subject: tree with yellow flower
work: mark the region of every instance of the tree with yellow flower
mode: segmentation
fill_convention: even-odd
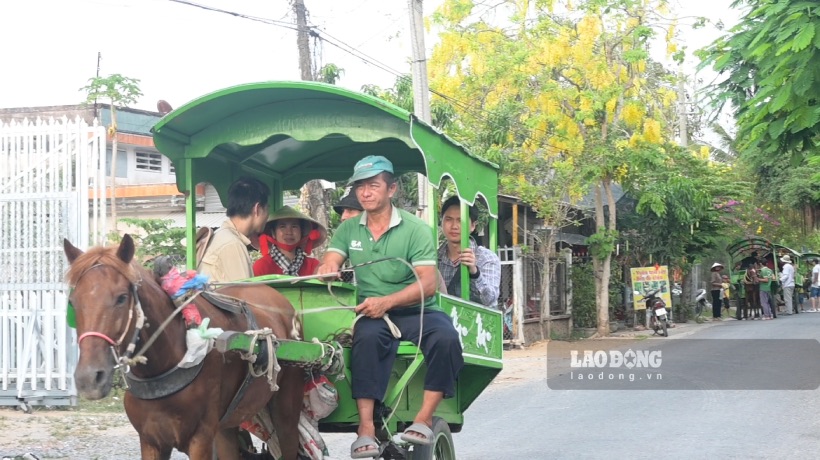
[[[641,168],[662,166],[665,153],[661,146],[670,139],[676,96],[670,75],[649,59],[649,47],[662,30],[668,39],[674,37],[674,24],[660,16],[667,13],[665,0],[584,0],[576,2],[553,0],[512,0],[489,6],[472,0],[446,0],[430,19],[441,31],[430,62],[431,86],[435,94],[446,95],[458,114],[450,131],[476,151],[501,164],[505,171],[515,170],[519,179],[501,182],[507,192],[518,193],[546,183],[558,175],[566,182],[560,187],[566,193],[541,196],[542,202],[536,209],[553,209],[548,203],[580,198],[588,189],[594,191],[597,233],[588,240],[594,263],[599,336],[609,334],[609,307],[608,290],[611,260],[618,235],[612,184],[641,187]],[[651,204],[662,209],[664,201],[655,199]]]

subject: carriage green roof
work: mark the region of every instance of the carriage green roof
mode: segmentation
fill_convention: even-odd
[[[459,195],[471,205],[480,194],[486,199],[491,214],[497,216],[497,166],[472,154],[462,146],[405,110],[379,99],[324,83],[300,82],[261,82],[230,87],[201,97],[166,115],[152,129],[156,147],[174,163],[179,191],[188,192],[185,176],[190,166],[194,184],[202,182],[212,183],[224,200],[229,183],[243,175],[251,175],[287,190],[297,189],[310,179],[345,181],[351,174],[355,162],[367,155],[384,155],[393,162],[396,173],[422,172],[437,187],[446,175],[454,179]]]

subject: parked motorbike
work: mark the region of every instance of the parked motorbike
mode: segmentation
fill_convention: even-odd
[[[639,301],[644,301],[649,315],[649,325],[655,333],[668,338],[668,315],[666,303],[658,296],[660,289],[655,290],[647,291]],[[635,290],[634,295],[638,296],[642,294]]]
[[[674,283],[670,293],[674,296],[681,296],[682,294],[682,288],[680,284],[681,283]]]
[[[712,305],[708,298],[710,294],[707,290],[703,289],[699,289],[696,294],[695,301],[695,309],[696,317],[701,317],[705,310],[706,312],[711,311]]]

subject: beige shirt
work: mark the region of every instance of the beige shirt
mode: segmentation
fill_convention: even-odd
[[[253,277],[252,262],[247,247],[251,243],[249,239],[238,231],[230,219],[227,219],[215,233],[205,252],[198,268],[199,272],[208,276],[210,282],[229,282]]]

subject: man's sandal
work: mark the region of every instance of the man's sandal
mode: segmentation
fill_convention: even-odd
[[[368,436],[359,436],[353,443],[351,446],[351,459],[370,458],[376,458],[380,453],[379,445],[374,437]]]
[[[409,426],[403,433],[400,438],[403,441],[419,445],[430,445],[433,437],[433,431],[426,424],[417,422]]]

